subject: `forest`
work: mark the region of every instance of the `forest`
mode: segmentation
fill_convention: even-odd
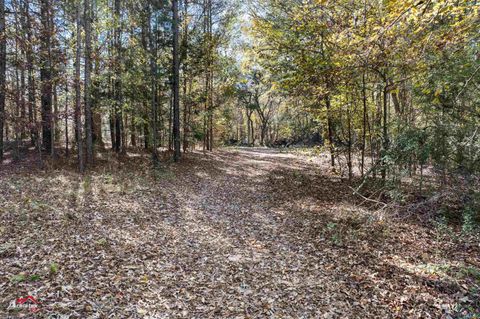
[[[0,318],[480,318],[480,2],[471,0],[0,0]]]

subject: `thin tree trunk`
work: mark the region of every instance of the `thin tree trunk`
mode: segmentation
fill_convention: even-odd
[[[144,140],[143,138],[144,145],[144,149],[147,150],[149,149],[149,138],[150,134],[149,129],[149,123],[148,118],[149,108],[147,103],[145,102],[144,106],[144,110],[143,127],[143,132]],[[153,115],[152,122],[154,117]]]
[[[58,80],[57,79],[58,75],[56,71],[56,61],[54,56],[52,52],[52,47],[55,43],[54,12],[53,4],[51,2],[48,16],[49,22],[49,30],[51,38],[48,48],[48,55],[50,63],[51,80],[50,81],[51,92],[50,92],[53,105],[53,112],[51,120],[51,128],[52,132],[51,141],[51,157],[54,158],[55,156],[55,143],[58,137],[57,130],[58,105],[56,88]]]
[[[213,111],[214,107],[213,102],[213,70],[212,66],[213,62],[212,41],[212,29],[213,25],[212,20],[212,0],[207,0],[207,6],[206,10],[207,18],[207,56],[207,69],[208,79],[207,83],[208,91],[207,97],[208,101],[208,107],[207,112],[208,116],[207,123],[207,149],[212,152],[213,148]]]
[[[6,90],[6,49],[5,14],[5,4],[4,0],[0,0],[0,165],[4,157],[4,147],[3,143],[4,137],[5,108]]]
[[[250,134],[251,130],[250,127],[251,123],[248,109],[246,112],[247,112],[247,143],[249,146],[251,141]]]
[[[33,50],[34,50],[32,43],[32,33],[31,20],[29,10],[29,1],[27,0],[24,2],[23,15],[23,28],[26,35],[26,43],[28,44],[26,48],[27,75],[28,97],[28,101],[27,105],[28,111],[28,123],[30,134],[31,145],[35,147],[38,136],[37,132],[36,109],[36,86],[34,74]]]
[[[327,127],[328,133],[329,147],[330,149],[331,165],[333,169],[335,166],[335,149],[333,135],[333,126],[331,112],[331,102],[329,94],[325,95],[325,100],[327,112]]]
[[[122,148],[123,151],[126,147],[122,143],[122,121],[121,88],[121,21],[120,10],[121,0],[115,0],[114,6],[115,16],[116,22],[115,35],[116,65],[116,76],[114,89],[115,101],[115,150],[118,154]]]
[[[115,139],[116,134],[115,133],[115,111],[110,111],[109,118],[110,135],[111,143],[112,150],[114,151],[116,150]]]
[[[365,72],[363,72],[362,77],[362,92],[363,112],[362,133],[362,140],[361,161],[361,174],[362,178],[364,176],[365,160],[366,140],[367,112],[367,104],[366,87],[365,76]]]
[[[149,49],[150,64],[151,86],[151,118],[152,140],[152,156],[153,166],[157,168],[159,160],[157,151],[158,147],[158,130],[157,126],[158,120],[158,101],[159,101],[157,93],[157,50],[153,35],[153,33],[157,31],[156,18],[155,21],[155,27],[152,31],[151,22],[151,14],[150,7],[147,7],[148,12],[146,22],[145,22],[149,27],[144,27],[143,34],[143,44],[146,51]],[[146,120],[144,126],[145,144],[145,148],[148,148],[148,139],[149,135],[147,122]],[[145,31],[147,31],[148,39],[148,48],[145,35]]]
[[[179,29],[178,0],[172,0],[173,22],[173,87],[173,128],[174,150],[174,160],[175,162],[179,161],[181,155],[180,146],[180,122],[179,89]]]
[[[59,115],[58,97],[57,88],[57,84],[55,84],[53,90],[53,100],[54,112],[53,117],[54,137],[54,142],[58,143],[59,141],[60,143],[60,130],[58,124],[57,126]]]
[[[347,125],[348,133],[347,131],[348,137],[348,144],[347,157],[348,175],[349,181],[351,181],[353,177],[353,173],[352,152],[352,143],[353,145],[352,136],[352,120],[351,115],[350,104],[347,104]],[[353,103],[353,98],[352,101]]]
[[[136,139],[136,127],[134,119],[135,119],[134,115],[131,115],[130,118],[130,135],[131,145],[132,147],[136,147],[137,146]]]
[[[386,179],[387,170],[386,166],[387,164],[385,160],[386,153],[388,149],[389,145],[388,132],[388,85],[386,81],[385,84],[383,91],[383,140],[381,156],[382,156],[382,165],[381,176],[383,181],[387,180]]]
[[[78,153],[78,163],[80,172],[83,173],[84,171],[83,145],[82,134],[81,111],[81,92],[80,81],[81,41],[81,33],[80,4],[80,0],[78,0],[76,10],[76,22],[77,28],[76,33],[76,48],[75,71],[75,89],[76,93],[75,114],[76,138]]]
[[[41,93],[41,98],[42,136],[42,143],[45,150],[50,153],[52,150],[52,81],[51,58],[50,53],[52,30],[49,16],[50,14],[50,0],[41,0],[40,5],[42,30],[41,31],[40,54],[41,63],[40,74],[42,86]]]
[[[173,93],[172,91],[169,97],[169,111],[168,132],[168,150],[171,151],[173,150]]]
[[[97,83],[90,79],[90,84],[91,102],[92,124],[92,141],[93,159],[95,154],[95,148],[97,147],[103,149],[105,147],[103,139],[102,130],[102,115],[101,111],[99,107],[99,91]],[[93,71],[93,78],[98,78],[100,71],[100,49],[98,43],[98,31],[94,28],[92,26],[96,18],[95,12],[97,11],[97,0],[90,0],[91,4],[90,15],[90,24],[92,48],[93,53],[89,56],[92,60],[92,65],[94,62]]]
[[[19,120],[20,108],[20,83],[19,72],[18,67],[15,67],[15,110],[13,118],[14,118],[13,124],[14,136],[15,141],[14,145],[13,159],[18,160],[19,158],[19,136],[20,124]],[[14,58],[15,64],[18,64],[18,50],[19,52],[18,43],[17,39],[15,42],[15,49]],[[17,22],[17,17],[15,13],[15,22]],[[15,28],[16,33],[18,33],[17,27]]]
[[[85,126],[86,148],[86,157],[88,165],[93,163],[93,149],[92,126],[91,91],[92,93],[91,84],[91,71],[92,67],[91,54],[91,6],[89,0],[84,0],[84,18],[85,40],[84,72],[84,96],[85,118]]]
[[[68,100],[69,94],[68,85],[68,81],[66,81],[65,86],[65,115],[64,113],[65,119],[65,156],[68,157],[69,155],[69,140],[68,121],[68,116],[69,118],[68,109],[69,98]]]
[[[184,28],[183,31],[182,47],[183,75],[183,152],[186,153],[188,149],[189,127],[190,123],[189,122],[188,113],[189,103],[187,95],[187,69],[188,49],[188,0],[184,0],[183,15]]]
[[[25,46],[26,38],[25,40],[23,25],[24,27],[23,18],[23,8],[18,1],[14,1],[10,2],[14,5],[14,14],[16,37],[16,47],[18,42],[20,47],[16,48],[16,52],[15,52],[17,64],[16,72],[20,71],[19,79],[18,98],[19,105],[18,106],[18,115],[17,124],[19,132],[19,141],[23,141],[26,137],[25,130],[26,121],[25,98],[25,90],[26,86],[25,81],[25,66],[23,62],[25,55]],[[19,55],[22,60],[17,60]],[[17,143],[17,147],[19,146]]]
[[[26,126],[27,122],[26,105],[25,95],[26,89],[25,73],[25,69],[24,64],[22,64],[21,73],[21,125],[21,137],[22,143],[26,138]],[[23,49],[22,55],[24,58],[25,54],[25,52]]]

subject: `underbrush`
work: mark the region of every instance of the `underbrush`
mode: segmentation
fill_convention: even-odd
[[[372,209],[380,210],[402,219],[414,219],[426,224],[441,228],[446,227],[451,228],[453,232],[460,233],[464,236],[480,238],[480,183],[467,183],[456,181],[448,185],[438,185],[427,190],[420,190],[411,183],[402,183],[395,181],[384,181],[371,178],[360,182],[355,191],[363,200],[362,204]]]

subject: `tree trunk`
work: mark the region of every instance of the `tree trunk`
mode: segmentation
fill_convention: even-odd
[[[115,102],[115,150],[118,154],[122,148],[123,151],[126,145],[122,145],[122,121],[121,88],[121,21],[120,10],[121,0],[115,0],[114,6],[116,25],[115,32],[115,36],[116,64],[115,69],[116,69],[114,90]]]
[[[250,146],[255,146],[254,125],[252,117],[254,111],[250,109],[247,109],[246,114],[247,112],[247,128],[248,132],[247,137],[247,141]]]
[[[91,91],[92,93],[91,84],[91,71],[92,67],[91,54],[91,6],[89,0],[84,0],[84,18],[85,40],[84,72],[84,97],[85,119],[85,126],[86,148],[86,155],[87,163],[92,165],[93,161],[93,149],[92,126]]]
[[[331,165],[333,169],[335,166],[335,150],[334,141],[333,134],[334,136],[333,130],[333,126],[331,112],[331,102],[329,94],[326,94],[325,98],[325,102],[327,111],[327,124],[328,136],[330,152],[331,160]]]
[[[365,160],[366,141],[366,137],[367,115],[367,102],[366,89],[365,76],[365,72],[363,72],[362,77],[362,92],[363,112],[362,133],[362,140],[361,161],[361,175],[363,178],[364,174]]]
[[[54,142],[56,143],[60,142],[60,130],[58,125],[59,111],[58,100],[57,85],[56,82],[53,88],[53,110],[54,114],[53,115],[53,120]]]
[[[20,123],[19,119],[20,111],[20,80],[18,67],[15,67],[15,110],[13,118],[13,123],[14,137],[15,141],[13,151],[13,158],[18,161],[19,158],[19,139]],[[18,54],[19,50],[18,45],[18,41],[15,41],[15,47],[14,58],[15,64],[18,64]],[[17,19],[16,14],[15,15],[15,24]],[[19,31],[15,28],[16,34]]]
[[[114,152],[116,150],[115,139],[116,134],[115,133],[115,111],[110,111],[109,118],[110,135],[111,143],[111,147]]]
[[[27,122],[25,94],[26,90],[25,72],[25,68],[24,64],[22,64],[21,71],[21,122],[21,137],[22,143],[26,138],[26,126]],[[26,50],[22,49],[22,56],[25,57],[25,51]],[[24,39],[21,40],[24,41]]]
[[[157,167],[159,160],[157,151],[158,147],[158,130],[157,126],[158,112],[158,103],[159,101],[157,93],[157,48],[154,39],[154,31],[156,34],[157,28],[156,19],[155,22],[155,27],[152,31],[151,24],[151,16],[150,7],[147,7],[148,12],[146,21],[144,22],[149,26],[144,28],[143,46],[147,52],[149,48],[151,84],[151,119],[150,123],[152,131],[152,159],[154,167]],[[149,135],[147,122],[146,120],[144,126],[145,144],[145,148],[148,148],[148,139]],[[148,48],[146,43],[145,31],[147,31],[148,39]]]
[[[42,129],[42,145],[45,150],[50,153],[52,150],[52,81],[51,58],[50,53],[52,30],[51,31],[50,12],[50,0],[40,0],[40,14],[42,29],[41,27],[40,56],[40,74],[42,87],[41,92],[41,107]]]
[[[148,118],[148,107],[146,103],[144,108],[145,112],[145,113],[143,121],[143,134],[144,138],[143,139],[144,145],[144,149],[147,150],[149,149],[149,135],[150,137]]]
[[[32,43],[32,31],[30,15],[29,10],[29,1],[27,0],[24,3],[24,11],[22,16],[24,33],[25,33],[27,46],[26,47],[27,80],[28,94],[28,101],[27,105],[28,111],[28,123],[30,134],[31,145],[35,147],[37,140],[38,136],[37,132],[36,115],[36,86],[34,73],[33,59],[34,49]]]
[[[179,161],[181,153],[180,150],[180,118],[179,95],[179,30],[178,0],[172,0],[173,22],[173,52],[172,50],[173,58],[173,123],[174,154],[174,160],[175,162]]]
[[[78,152],[77,156],[78,160],[79,169],[82,174],[84,171],[83,146],[82,132],[81,113],[81,93],[80,74],[81,52],[81,33],[80,4],[80,0],[78,0],[76,10],[76,27],[77,25],[76,34],[76,48],[75,71],[75,89],[76,93],[75,114],[76,139]]]
[[[350,104],[347,104],[347,125],[348,133],[347,131],[348,139],[347,162],[348,170],[348,177],[349,181],[351,181],[353,176],[353,171],[352,150],[352,146],[353,142],[352,137],[352,119],[350,107]],[[353,102],[353,97],[352,99],[352,104]]]
[[[183,20],[184,24],[183,28],[182,51],[183,73],[183,152],[186,153],[188,149],[189,127],[190,123],[189,122],[188,113],[189,103],[187,95],[187,69],[188,49],[188,0],[184,0],[183,15]]]
[[[250,135],[251,129],[250,128],[251,122],[249,114],[249,112],[247,109],[247,144],[250,145],[251,137],[250,139]]]
[[[5,107],[6,91],[6,38],[5,11],[5,4],[4,0],[0,0],[0,165],[2,161],[4,156],[4,147],[3,143],[4,137]]]
[[[69,140],[68,121],[68,116],[69,118],[68,109],[68,105],[69,101],[68,96],[69,98],[68,82],[66,82],[65,85],[65,115],[64,113],[65,119],[65,156],[68,157],[69,155]]]
[[[90,83],[91,89],[91,102],[92,126],[92,142],[93,158],[94,156],[95,147],[103,149],[105,147],[103,139],[102,130],[102,117],[101,110],[99,107],[99,97],[98,80],[94,83],[91,79]],[[92,48],[93,53],[89,55],[94,65],[92,68],[92,71],[94,75],[93,78],[98,78],[100,71],[100,49],[98,43],[98,31],[94,31],[97,30],[91,26],[94,22],[96,18],[95,13],[97,10],[97,0],[90,0],[91,4],[90,15],[90,22],[91,42],[93,43]]]
[[[388,129],[388,84],[386,81],[385,84],[383,91],[383,139],[381,156],[382,158],[382,168],[381,172],[382,180],[384,181],[386,180],[387,170],[385,158],[389,146]]]

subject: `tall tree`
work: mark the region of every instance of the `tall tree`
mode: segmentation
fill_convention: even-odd
[[[91,5],[89,0],[84,0],[84,17],[85,39],[85,48],[84,77],[84,90],[85,124],[86,148],[86,155],[87,161],[90,165],[93,161],[93,153],[92,124],[93,124],[91,103],[92,101],[91,75],[92,63],[91,54],[92,50],[91,37]]]
[[[42,144],[44,149],[49,152],[52,152],[53,141],[52,134],[52,67],[51,44],[53,30],[50,15],[53,14],[51,6],[50,0],[40,0],[40,7],[41,30],[40,41],[40,73],[42,89],[41,90],[41,107],[42,129]]]
[[[189,25],[188,12],[188,0],[184,0],[183,5],[183,16],[182,14],[183,22],[182,49],[181,59],[183,72],[183,94],[182,98],[183,104],[183,140],[182,145],[184,154],[188,148],[188,144],[190,128],[190,123],[189,110],[191,103],[190,103],[187,95],[188,85],[187,79],[188,65],[188,29]]]
[[[0,164],[3,159],[4,155],[4,132],[5,110],[6,86],[6,37],[5,8],[5,4],[4,0],[0,0]]]
[[[114,36],[115,58],[114,91],[115,106],[114,115],[115,137],[115,151],[118,153],[125,150],[125,145],[122,139],[123,126],[122,95],[122,82],[121,78],[122,74],[122,42],[121,12],[121,0],[114,0],[114,19],[115,23]]]
[[[154,7],[146,6],[146,21],[144,21],[143,39],[143,43],[145,51],[148,52],[150,68],[151,84],[150,98],[151,106],[151,118],[150,122],[152,135],[152,158],[154,167],[158,166],[158,160],[159,160],[157,151],[158,147],[158,134],[157,121],[159,104],[157,92],[158,65],[157,64],[157,47],[154,38],[157,32],[157,18],[154,19],[154,26],[152,29],[152,11]],[[145,139],[145,146],[148,147],[148,128],[144,129]],[[148,46],[147,43],[147,34],[148,36]],[[147,120],[145,124],[149,124]]]
[[[30,140],[32,146],[36,145],[38,138],[36,103],[36,84],[34,64],[35,63],[34,54],[34,37],[32,31],[32,19],[30,13],[30,0],[24,0],[23,12],[22,17],[23,31],[26,36],[26,58],[27,70],[28,104],[28,125],[30,129]]]
[[[84,168],[83,145],[82,129],[81,116],[81,81],[80,77],[81,73],[81,46],[82,42],[81,31],[82,27],[81,18],[81,0],[76,0],[76,44],[75,67],[75,125],[76,131],[77,155],[78,163],[80,172],[84,172],[85,166]]]
[[[173,22],[173,48],[172,52],[173,56],[173,66],[172,71],[173,77],[172,81],[173,99],[173,128],[174,150],[174,160],[179,161],[181,152],[180,149],[180,122],[179,89],[179,84],[180,80],[179,69],[180,60],[179,51],[179,23],[178,4],[178,0],[172,0]]]

